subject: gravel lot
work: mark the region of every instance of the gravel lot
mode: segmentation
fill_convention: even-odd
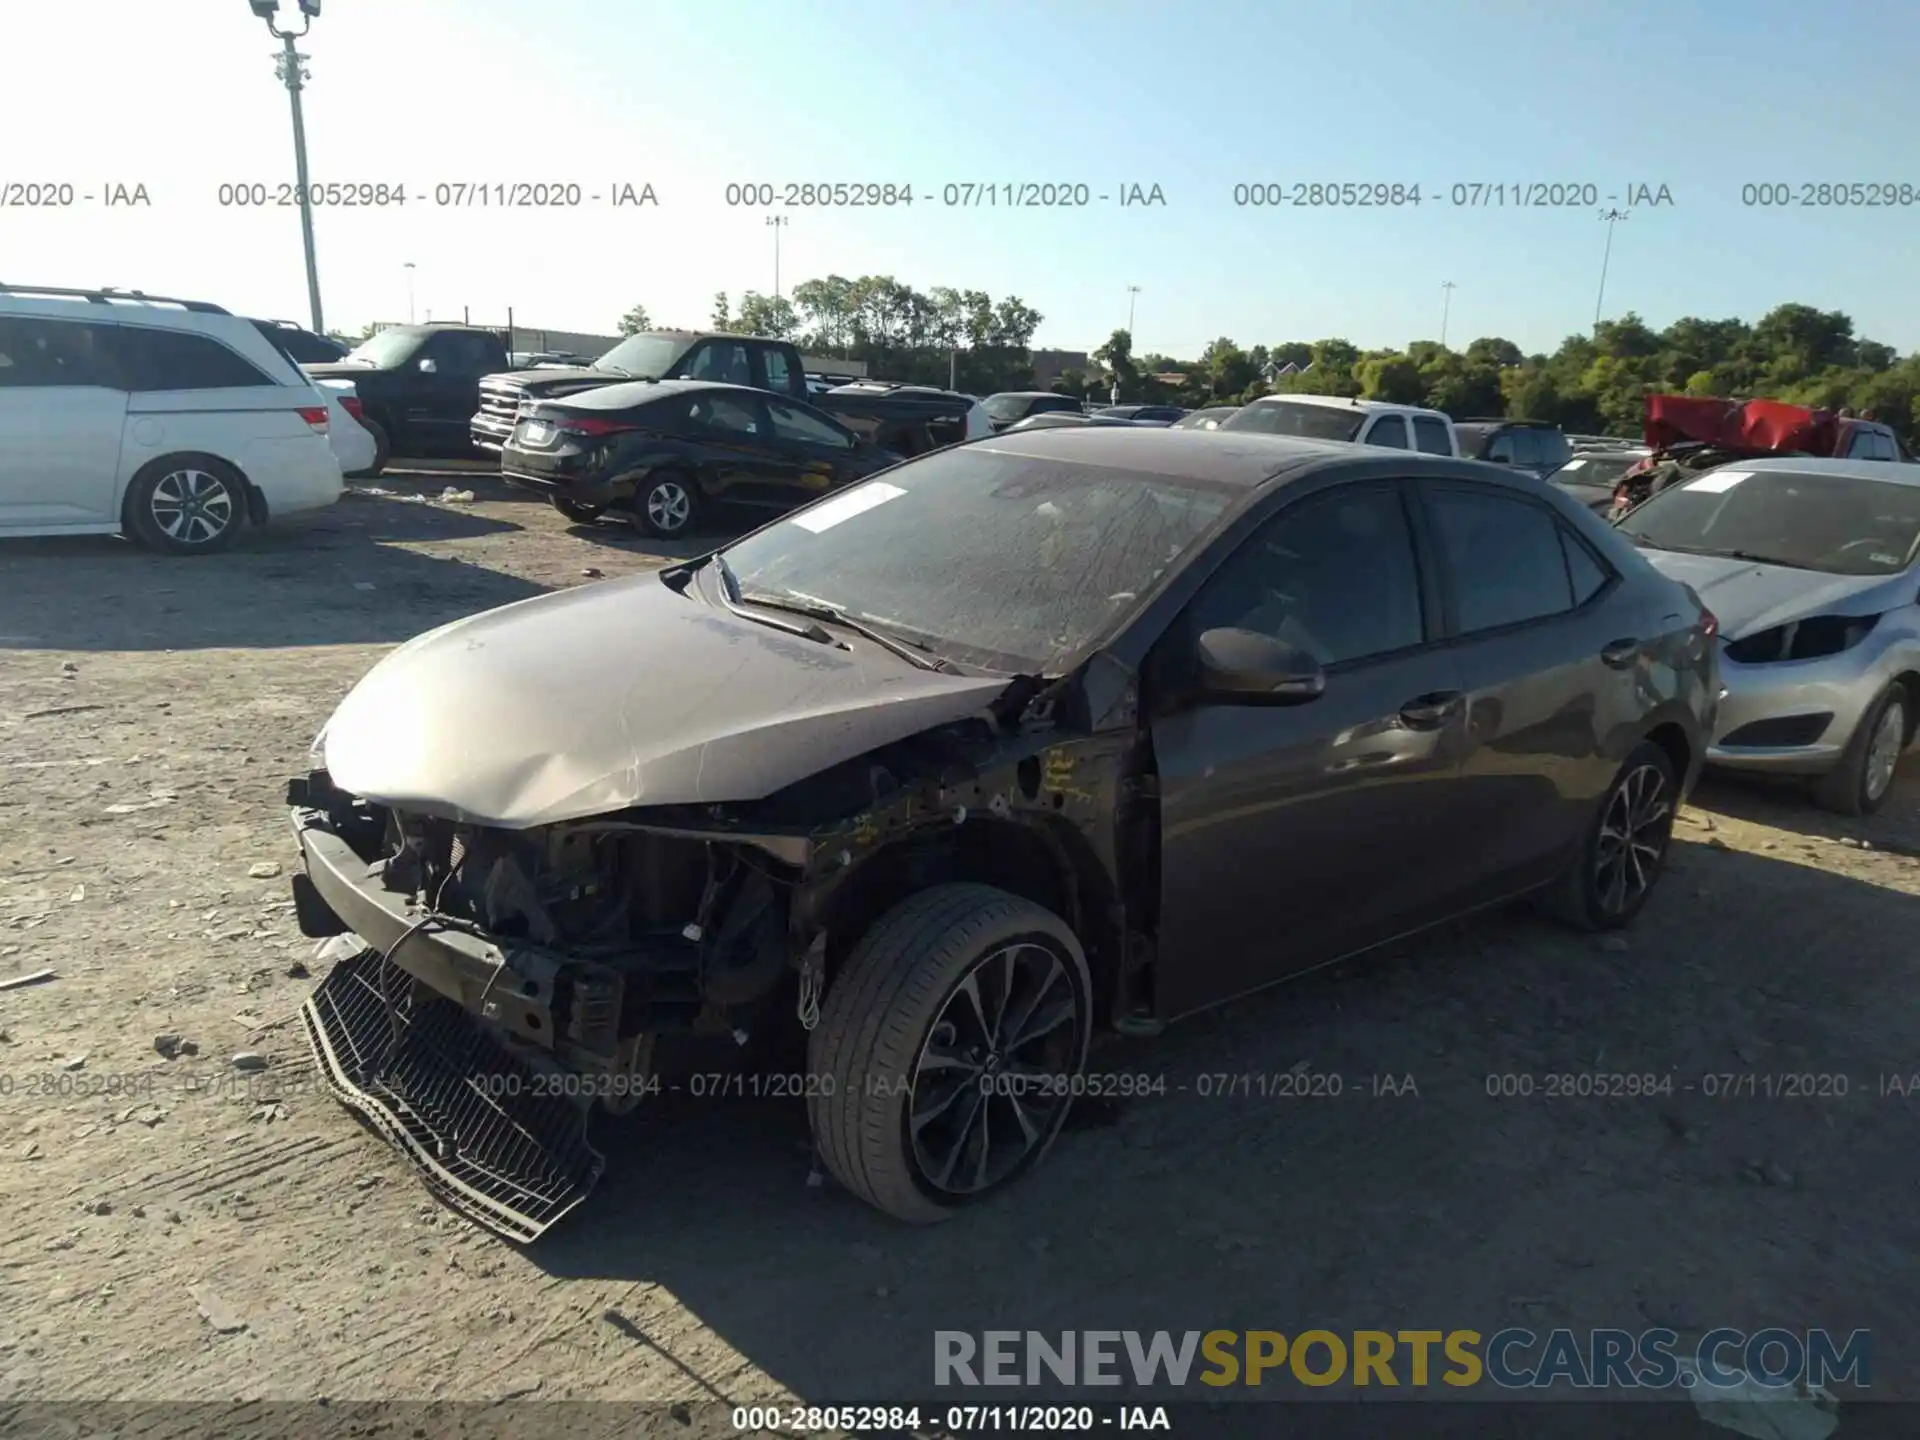
[[[316,1088],[295,1010],[313,983],[283,878],[296,861],[281,796],[322,719],[384,648],[456,615],[661,562],[622,528],[588,533],[476,472],[394,474],[320,518],[248,536],[231,554],[183,563],[102,539],[0,545],[0,981],[51,968],[54,979],[0,992],[0,1399],[471,1398],[875,1400],[928,1393],[935,1328],[1324,1328],[1779,1325],[1875,1331],[1875,1390],[1916,1394],[1907,1336],[1920,1332],[1919,1099],[1880,1095],[1884,1075],[1920,1083],[1914,933],[1920,894],[1920,761],[1881,817],[1842,824],[1792,795],[1716,782],[1696,798],[1660,894],[1626,939],[1594,944],[1524,915],[1497,915],[1304,981],[1146,1043],[1112,1044],[1102,1067],[1167,1076],[1165,1096],[1084,1108],[1046,1166],[1001,1203],[931,1232],[899,1228],[831,1189],[810,1188],[804,1114],[792,1101],[661,1102],[621,1127],[600,1192],[538,1248],[516,1252],[439,1210],[396,1156]],[[1675,1093],[1647,1099],[1490,1098],[1488,1075],[1671,1073]],[[1204,1074],[1280,1075],[1302,1062],[1343,1077],[1337,1100],[1202,1096]],[[1707,1097],[1701,1076],[1844,1075],[1844,1098]],[[1410,1077],[1418,1094],[1373,1095],[1372,1076]],[[449,482],[477,492],[475,503],[440,503]],[[198,1049],[163,1060],[162,1034]]]

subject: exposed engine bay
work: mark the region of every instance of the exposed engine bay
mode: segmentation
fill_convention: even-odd
[[[307,868],[293,883],[302,928],[312,936],[337,936],[345,958],[315,993],[304,1014],[316,1057],[336,1094],[414,1156],[443,1200],[513,1240],[532,1240],[587,1194],[602,1165],[585,1132],[594,1109],[623,1113],[657,1090],[655,1044],[665,1036],[708,1037],[730,1048],[795,1025],[807,1030],[826,982],[829,933],[853,930],[895,897],[950,872],[989,877],[1016,889],[1060,879],[1048,902],[1070,918],[1084,905],[1075,872],[1114,874],[1118,779],[1134,741],[1121,735],[1075,742],[1071,755],[1045,706],[1007,729],[989,715],[926,731],[803,779],[762,801],[736,805],[660,806],[514,831],[364,800],[337,789],[323,769],[291,782],[288,795]]]

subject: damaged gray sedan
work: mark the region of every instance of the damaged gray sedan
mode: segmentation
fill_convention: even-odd
[[[1618,535],[1564,495],[1470,462],[1256,435],[1086,426],[978,441],[904,463],[699,559],[474,615],[414,639],[377,664],[330,718],[287,798],[306,867],[293,886],[305,933],[348,938],[303,1014],[321,1071],[337,1094],[404,1150],[447,1204],[511,1239],[532,1240],[579,1202],[602,1173],[588,1123],[655,1094],[663,1046],[805,1035],[805,1101],[821,1164],[853,1194],[906,1221],[936,1221],[1020,1178],[1059,1133],[1097,1028],[1133,1034],[1472,909],[1539,891],[1573,924],[1617,928],[1640,912],[1660,871],[1676,807],[1698,770],[1718,688],[1711,615]]]

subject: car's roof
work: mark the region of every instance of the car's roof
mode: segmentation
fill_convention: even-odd
[[[1207,484],[1252,490],[1274,479],[1315,463],[1379,458],[1371,452],[1353,445],[1255,433],[1147,427],[1084,425],[1011,430],[991,438],[971,442],[974,447],[1048,460],[1063,460],[1143,473],[1187,478]]]
[[[1242,408],[1287,403],[1302,403],[1328,408],[1335,408],[1372,414],[1393,413],[1437,418],[1451,424],[1451,419],[1443,412],[1426,407],[1405,405],[1346,397],[1299,393],[1258,397]]]
[[[1875,480],[1910,486],[1920,486],[1920,465],[1900,462],[1808,457],[1778,457],[1746,461],[1737,461],[1699,473],[1703,475],[1734,470],[1767,473],[1789,473],[1819,478]]]
[[[596,409],[619,409],[681,395],[710,392],[737,395],[756,403],[777,399],[791,403],[806,404],[789,395],[777,395],[754,387],[714,381],[683,379],[642,379],[624,381],[556,397],[548,401],[538,402],[566,407],[581,406]]]
[[[1066,400],[1073,400],[1072,396],[1065,395],[1059,392],[1034,390],[1014,391],[996,392],[987,398],[1056,398]]]

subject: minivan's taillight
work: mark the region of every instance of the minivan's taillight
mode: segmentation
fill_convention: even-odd
[[[363,420],[364,413],[361,400],[356,396],[340,396],[339,403],[344,411],[357,421]]]
[[[325,435],[329,429],[329,410],[325,405],[315,407],[299,407],[297,412],[316,434]]]
[[[586,417],[569,416],[556,421],[556,428],[565,432],[589,438],[595,438],[636,431],[639,427],[628,422]]]

